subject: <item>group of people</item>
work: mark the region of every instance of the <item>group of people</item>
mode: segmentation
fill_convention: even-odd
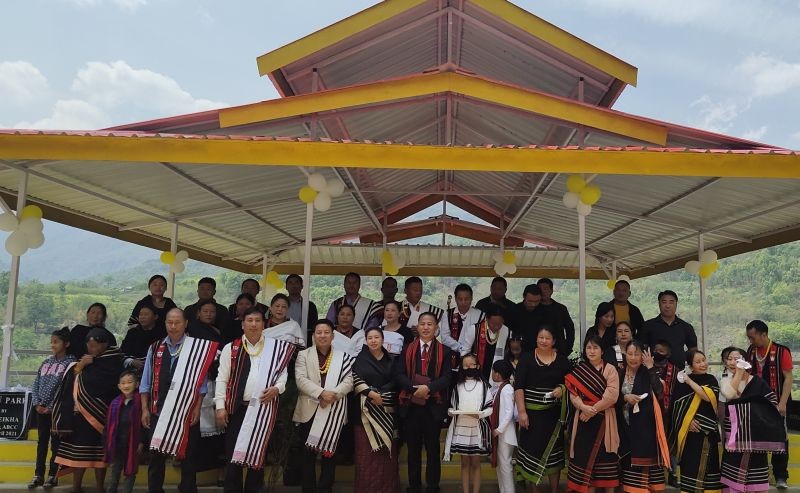
[[[235,302],[228,307],[216,303],[214,279],[199,280],[197,302],[182,309],[166,296],[166,278],[153,275],[148,284],[150,293],[136,304],[121,346],[105,326],[106,308],[97,302],[87,310],[87,324],[52,333],[52,356],[42,364],[33,388],[39,431],[36,472],[29,488],[57,485],[57,471],[73,471],[73,492],[80,493],[85,470],[93,467],[98,491],[130,493],[144,451],[148,452],[148,492],[162,493],[166,461],[171,457],[181,462],[180,492],[196,493],[198,470],[220,469],[219,483],[226,493],[262,491],[267,465],[278,466],[285,485],[300,485],[303,492],[330,492],[337,464],[354,462],[356,492],[395,493],[399,490],[399,447],[407,447],[408,492],[439,492],[442,461],[459,454],[464,492],[480,491],[482,456],[490,459],[501,493],[513,492],[523,482],[533,492],[544,482],[555,493],[566,463],[568,491],[661,491],[668,479],[684,491],[762,491],[768,488],[767,451],[778,486],[787,487],[787,444],[784,418],[792,384],[790,350],[770,340],[766,323],[756,320],[747,325],[750,349],[727,348],[723,354],[724,372],[719,382],[709,371],[691,325],[676,316],[678,296],[670,290],[658,294],[660,316],[645,322],[639,309],[629,302],[630,283],[617,281],[612,301],[598,305],[595,320],[579,347],[579,359],[570,360],[576,333],[567,308],[553,299],[553,282],[547,278],[526,286],[519,304],[506,299],[507,282],[499,276],[492,281],[490,295],[473,305],[473,288],[459,283],[444,310],[423,301],[423,281],[416,276],[405,279],[403,300],[397,300],[398,282],[390,277],[383,280],[381,301],[360,296],[360,275],[351,272],[344,277],[344,295],[331,303],[325,318],[317,318],[315,305],[309,302],[308,327],[302,327],[302,279],[294,274],[286,280],[288,295],[276,294],[268,306],[255,302],[259,283],[246,279]],[[48,443],[54,456],[45,480]],[[422,449],[427,457],[423,483]],[[721,465],[717,446],[724,444]],[[446,429],[443,452],[439,436]]]

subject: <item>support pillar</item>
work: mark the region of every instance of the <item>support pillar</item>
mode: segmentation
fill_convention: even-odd
[[[172,231],[170,245],[170,250],[174,256],[177,252],[178,236],[178,222],[174,222],[172,227]],[[166,291],[165,296],[169,298],[174,298],[174,289],[176,274],[171,268],[168,275],[168,286]]]
[[[267,253],[264,253],[262,260],[262,282],[266,283],[266,278],[269,270],[268,259]],[[270,300],[267,299],[266,289],[266,285],[265,283],[261,291],[261,295],[262,301],[264,305],[269,306]]]
[[[0,389],[8,388],[8,384],[10,369],[10,363],[13,351],[13,335],[14,327],[20,264],[20,256],[12,256],[9,275],[9,282],[4,323],[2,327],[3,331],[2,361],[0,363]],[[26,170],[20,178],[16,208],[16,214],[19,215],[26,204],[28,179],[28,174]]]
[[[301,326],[305,332],[308,326],[309,306],[309,298],[311,279],[311,266],[312,232],[314,207],[313,203],[307,204],[306,217],[305,245],[304,256],[303,279],[302,298],[302,321]]]
[[[707,323],[706,308],[706,296],[705,292],[706,284],[706,280],[699,276],[698,277],[699,281],[700,311],[700,322],[701,328],[700,349],[705,352],[705,335]],[[698,260],[704,251],[704,236],[702,233],[698,235]]]
[[[586,236],[585,225],[586,217],[582,215],[578,214],[578,225],[579,239],[578,243],[579,259],[579,310],[580,332],[580,343],[582,348],[587,329],[586,322]]]

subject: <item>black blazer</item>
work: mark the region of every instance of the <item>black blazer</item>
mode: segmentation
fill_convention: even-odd
[[[450,402],[450,397],[449,393],[451,380],[451,359],[452,351],[434,338],[434,343],[438,345],[439,350],[443,351],[442,358],[442,366],[439,377],[435,379],[435,365],[429,363],[428,370],[428,376],[432,379],[428,385],[432,395],[437,392],[441,393],[441,403],[437,403],[435,397],[431,395],[425,406],[430,412],[433,419],[444,420],[447,416],[447,412]],[[412,349],[412,344],[408,344],[403,350],[399,357],[395,358],[395,364],[399,366],[395,373],[396,383],[399,390],[414,393],[413,381],[408,377],[406,364],[407,352]],[[409,404],[398,407],[398,415],[402,417],[407,416],[409,407],[415,404]],[[415,367],[421,369],[421,344],[415,355],[416,362]]]

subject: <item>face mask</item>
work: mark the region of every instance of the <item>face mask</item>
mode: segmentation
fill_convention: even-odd
[[[667,360],[667,356],[661,353],[656,352],[656,353],[653,354],[654,361],[661,363]]]
[[[464,369],[463,371],[466,378],[470,378],[477,379],[481,377],[481,374],[480,369],[476,368],[471,368],[467,369]]]

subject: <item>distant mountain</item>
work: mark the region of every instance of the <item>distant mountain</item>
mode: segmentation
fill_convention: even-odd
[[[21,258],[20,273],[22,280],[38,280],[42,282],[65,281],[83,279],[134,268],[149,260],[158,260],[159,252],[148,248],[107,237],[50,221],[44,221],[44,232],[46,240],[43,246],[38,249],[29,251]],[[0,269],[8,271],[10,258],[4,250],[0,252]],[[4,243],[8,233],[3,233],[0,237],[0,244]]]

